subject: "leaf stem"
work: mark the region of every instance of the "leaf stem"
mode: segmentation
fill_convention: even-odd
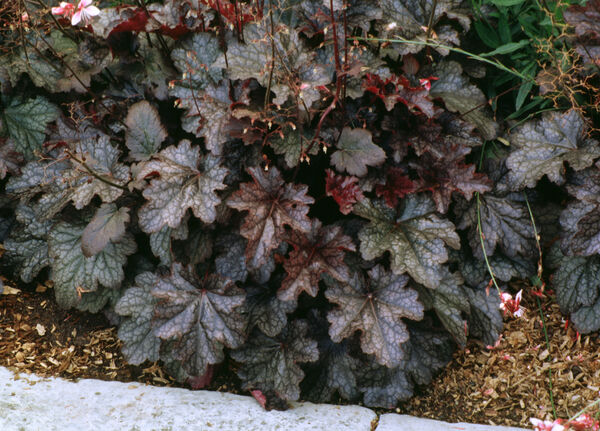
[[[67,153],[71,159],[75,161],[86,169],[88,173],[100,181],[104,183],[113,187],[118,188],[125,191],[130,191],[127,187],[114,183],[98,174],[92,169],[82,160],[76,157],[70,150],[66,150],[66,154]]]
[[[536,299],[542,323],[542,326],[545,338],[546,347],[550,353],[550,345],[546,327],[545,320],[542,309],[540,300],[537,296]],[[553,412],[554,419],[557,419],[557,414],[553,394],[552,371],[550,367],[548,370],[549,386],[549,390],[550,400]]]
[[[534,78],[525,75],[504,65],[497,61],[488,59],[479,55],[454,47],[427,40],[426,41],[416,40],[410,40],[400,37],[395,39],[358,37],[354,36],[353,40],[370,42],[374,41],[379,42],[402,43],[412,45],[419,45],[445,49],[454,52],[462,54],[468,57],[491,65],[508,73],[530,82],[535,82]]]
[[[489,273],[492,281],[500,297],[501,292],[490,264],[487,256],[482,229],[481,221],[480,200],[480,196],[479,192],[475,192],[477,201],[477,226],[482,250],[484,259]]]

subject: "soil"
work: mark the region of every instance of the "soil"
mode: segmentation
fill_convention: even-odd
[[[447,421],[530,427],[529,417],[552,419],[554,402],[557,417],[568,418],[597,398],[600,392],[600,342],[596,336],[581,336],[565,321],[551,295],[539,299],[529,294],[525,286],[522,304],[527,309],[521,318],[506,317],[503,337],[495,348],[490,349],[471,341],[465,350],[455,352],[453,360],[430,385],[417,389],[416,396],[396,408],[394,412]],[[159,363],[146,363],[141,366],[128,365],[120,353],[121,345],[116,331],[102,315],[60,309],[54,301],[52,290],[40,285],[35,293],[11,288],[0,297],[0,365],[21,373],[35,373],[42,376],[58,376],[72,380],[87,378],[128,382],[133,381],[160,386],[183,386],[172,379],[162,370]],[[212,383],[204,389],[238,393],[239,382],[228,365],[216,369]],[[548,337],[548,345],[545,339],[542,314]]]

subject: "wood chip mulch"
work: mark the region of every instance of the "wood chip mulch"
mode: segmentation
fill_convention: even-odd
[[[552,378],[552,393],[557,415],[566,419],[600,396],[600,343],[597,336],[579,336],[571,326],[565,327],[565,321],[552,297],[541,298],[541,302],[550,348],[547,348],[539,309],[535,298],[524,291],[522,304],[527,310],[521,318],[506,317],[504,335],[498,346],[491,350],[472,341],[466,349],[456,353],[452,362],[430,385],[418,389],[417,396],[397,407],[396,412],[447,421],[531,427],[529,418],[551,419],[553,411],[549,388],[549,373]],[[120,352],[121,346],[116,330],[102,316],[61,309],[54,303],[52,290],[38,285],[38,293],[9,288],[9,294],[0,296],[0,365],[21,373],[35,373],[42,376],[58,376],[69,379],[90,378],[128,382],[133,381],[161,386],[182,386],[169,377],[157,363],[146,363],[139,367],[126,364]],[[239,383],[226,366],[216,371],[213,381],[207,389],[236,392]]]

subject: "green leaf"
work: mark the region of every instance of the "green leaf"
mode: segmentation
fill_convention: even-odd
[[[525,46],[529,46],[532,42],[528,39],[524,39],[518,42],[513,42],[502,45],[490,52],[482,54],[478,54],[482,57],[486,57],[495,55],[506,54],[516,51],[521,48]]]
[[[346,170],[349,174],[357,176],[363,176],[367,174],[367,166],[376,166],[382,164],[386,158],[385,152],[378,146],[372,142],[372,135],[370,131],[363,129],[353,129],[349,127],[345,127],[342,132],[337,145],[338,150],[331,157],[331,164],[335,166],[339,172]]]
[[[460,249],[460,241],[453,224],[448,220],[439,218],[435,213],[435,205],[430,199],[423,195],[409,195],[404,201],[401,215],[397,217],[395,211],[378,201],[371,202],[366,199],[354,205],[354,213],[371,221],[359,232],[360,250],[363,258],[369,260],[379,257],[387,250],[391,255],[391,269],[396,274],[407,272],[419,283],[433,289],[437,287],[443,277],[441,265],[449,259],[445,244],[456,249]]]
[[[524,3],[525,0],[488,0],[492,3],[497,6],[506,7],[512,6]]]
[[[525,81],[527,82],[523,82],[519,89],[515,102],[515,110],[519,110],[522,106],[527,97],[531,91],[533,87],[533,82],[531,81]]]
[[[24,100],[17,98],[12,99],[4,108],[2,115],[2,121],[5,131],[13,141],[16,149],[24,154],[27,159],[31,160],[35,158],[35,153],[41,151],[43,143],[45,139],[45,131],[48,124],[58,118],[60,112],[57,107],[42,96],[38,96],[34,99]]]
[[[85,226],[81,224],[73,224],[65,222],[60,222],[51,229],[48,238],[48,242],[56,299],[61,307],[68,308],[75,306],[79,300],[78,290],[95,291],[100,284],[111,289],[119,286],[125,275],[123,269],[128,256],[134,253],[137,249],[135,241],[132,235],[128,234],[123,235],[119,241],[108,243],[101,252],[93,256],[86,258],[81,249],[81,240]]]
[[[491,26],[483,24],[481,21],[474,21],[473,24],[478,36],[481,40],[483,42],[490,48],[494,49],[500,45],[500,40],[494,29]]]

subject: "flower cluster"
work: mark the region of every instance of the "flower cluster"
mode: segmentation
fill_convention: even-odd
[[[98,8],[92,5],[92,0],[81,0],[76,8],[74,4],[62,1],[58,7],[53,7],[51,11],[53,15],[56,15],[71,19],[71,24],[74,26],[83,20],[83,23],[87,25],[90,20],[93,16],[97,16],[100,12]]]
[[[516,317],[521,317],[524,312],[524,308],[520,306],[520,302],[522,297],[522,289],[516,295],[514,299],[512,297],[509,293],[501,293],[500,296],[501,301],[500,308],[506,316],[507,311]]]
[[[570,430],[577,431],[598,431],[600,428],[600,423],[587,414],[583,414],[577,418],[568,422],[564,423],[562,419],[557,419],[553,421],[545,420],[545,421],[535,418],[530,418],[530,421],[534,427],[534,431],[566,431]]]

